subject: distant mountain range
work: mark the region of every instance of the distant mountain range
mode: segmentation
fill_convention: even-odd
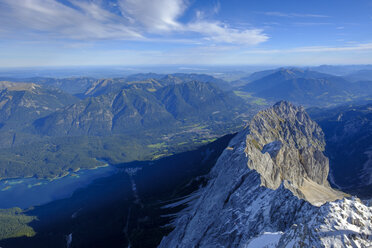
[[[350,81],[354,82],[363,81],[372,81],[372,69],[368,70],[362,70],[355,72],[349,74],[344,77]]]
[[[78,94],[86,91],[96,80],[96,79],[88,77],[84,77],[60,78],[37,77],[27,78],[19,78],[1,77],[0,81],[6,81],[26,83],[33,83],[56,89],[59,89],[67,93],[72,94]]]
[[[0,84],[0,125],[3,130],[13,130],[20,128],[37,119],[53,112],[69,104],[76,103],[79,99],[60,90],[49,89],[36,84],[28,83],[14,83],[1,81]]]
[[[229,83],[225,81],[206,74],[186,73],[163,74],[151,73],[138,73],[126,77],[112,78],[97,79],[89,77],[54,78],[44,77],[19,78],[5,77],[0,77],[0,81],[18,82],[25,83],[33,83],[45,86],[59,89],[69,94],[78,95],[82,97],[87,96],[96,96],[100,94],[106,94],[129,86],[128,83],[136,83],[137,85],[142,82],[151,81],[156,82],[162,86],[170,84],[190,82],[191,81],[207,82],[216,84],[220,88],[226,90],[231,89]]]
[[[240,87],[239,90],[252,93],[254,96],[273,101],[282,100],[288,100],[300,104],[308,106],[327,106],[339,104],[344,102],[358,99],[367,98],[372,96],[372,82],[350,82],[341,77],[331,75],[313,71],[297,69],[293,68],[289,69],[282,68],[282,69],[272,71],[268,71],[260,74],[261,78],[248,83]]]
[[[172,84],[167,86],[155,88],[144,88],[132,87],[127,89],[123,89],[114,94],[106,94],[84,100],[69,106],[50,115],[34,122],[35,130],[39,130],[42,134],[55,136],[72,135],[92,135],[97,136],[113,134],[118,134],[138,132],[142,130],[161,129],[169,129],[184,125],[191,125],[195,123],[221,122],[238,114],[243,112],[242,100],[231,92],[225,92],[210,83],[203,83],[194,81],[186,83]]]
[[[347,75],[356,73],[359,71],[368,70],[372,70],[372,65],[365,65],[323,65],[311,67],[306,68],[313,71],[317,71],[323,73],[339,76],[347,76]]]
[[[244,81],[246,81],[246,83],[252,82],[263,78],[272,74],[279,74],[278,78],[274,79],[286,80],[294,78],[302,78],[300,77],[309,78],[318,78],[331,76],[326,74],[314,71],[299,69],[301,68],[280,68],[278,69],[274,69],[255,72],[246,77],[243,77],[239,80]]]

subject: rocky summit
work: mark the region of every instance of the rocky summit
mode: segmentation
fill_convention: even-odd
[[[318,125],[310,119],[303,108],[295,106],[287,102],[279,102],[271,108],[257,114],[245,129],[233,138],[209,174],[208,184],[190,197],[189,205],[173,220],[174,230],[162,240],[160,247],[368,247],[372,239],[372,207],[356,198],[349,198],[343,193],[332,189],[327,182],[328,169],[328,160],[323,153],[325,144],[322,131]]]
[[[277,189],[283,182],[285,188],[289,189],[295,195],[315,205],[320,205],[328,201],[342,198],[344,194],[335,190],[331,189],[327,180],[329,169],[329,162],[327,157],[323,153],[325,146],[324,135],[318,124],[311,120],[309,116],[302,107],[297,107],[285,101],[280,101],[271,108],[260,112],[253,118],[249,125],[249,133],[246,138],[246,145],[245,152],[249,158],[248,163],[249,168],[257,171],[260,175],[261,181],[261,185],[273,189]]]

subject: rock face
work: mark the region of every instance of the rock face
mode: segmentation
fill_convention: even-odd
[[[303,110],[285,102],[280,102],[270,109],[259,113],[245,129],[234,137],[209,174],[209,181],[206,187],[199,190],[199,197],[191,202],[174,220],[175,229],[163,239],[159,247],[366,247],[372,243],[372,208],[365,205],[357,199],[343,199],[325,203],[319,207],[310,203],[308,191],[322,195],[333,194],[337,198],[343,194],[332,191],[327,182],[328,161],[322,153],[324,143],[322,131],[315,123],[311,121]]]
[[[317,205],[322,204],[328,200],[335,200],[342,197],[342,193],[335,191],[331,189],[327,180],[329,169],[329,165],[328,158],[324,156],[323,152],[325,147],[324,135],[320,127],[313,121],[309,117],[302,107],[297,107],[287,102],[282,101],[276,104],[271,108],[260,112],[253,118],[249,125],[249,129],[250,133],[247,135],[245,152],[249,156],[248,167],[257,171],[261,176],[261,185],[273,189],[277,189],[284,181],[284,186],[297,196]],[[316,196],[312,193],[317,190]]]

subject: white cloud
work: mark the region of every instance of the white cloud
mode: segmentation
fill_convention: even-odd
[[[306,18],[325,18],[330,17],[326,15],[316,14],[309,14],[297,13],[293,13],[275,12],[264,12],[264,14],[270,16],[283,17],[287,17],[291,18],[295,17]]]
[[[143,25],[151,31],[160,30],[170,30],[176,28],[180,25],[176,20],[184,11],[186,7],[185,3],[181,0],[159,0],[155,1],[143,0],[120,0],[119,5],[123,15],[127,16],[131,19],[133,24],[139,23]]]
[[[146,27],[150,31],[172,31],[182,33],[192,32],[200,34],[204,40],[207,40],[220,43],[229,43],[253,45],[266,41],[269,37],[264,34],[262,30],[258,29],[242,29],[232,28],[222,23],[215,21],[207,21],[203,19],[203,12],[197,11],[197,17],[195,21],[183,24],[177,21],[177,18],[181,16],[185,10],[187,6],[184,0],[160,0],[156,1],[140,0],[121,0],[120,3],[123,15],[129,15],[133,23],[140,23]],[[214,8],[214,12],[218,12],[220,7],[219,2]]]
[[[199,22],[190,23],[186,28],[192,31],[203,34],[205,35],[205,39],[217,42],[253,45],[264,42],[268,39],[268,36],[262,33],[262,30],[258,29],[251,29],[241,30],[233,28],[228,27],[228,26],[221,23],[215,22],[211,22],[197,21]]]
[[[329,25],[333,25],[332,23],[324,22],[296,22],[292,24],[295,26],[320,26]]]
[[[360,44],[353,46],[334,47],[305,47],[294,49],[291,50],[294,52],[324,52],[343,51],[355,51],[372,50],[372,43],[367,43],[365,44]]]
[[[2,0],[0,11],[0,25],[8,28],[8,32],[13,32],[17,35],[26,35],[30,33],[34,35],[45,36],[49,38],[91,39],[101,39],[120,38],[125,39],[140,38],[142,35],[128,26],[124,25],[122,21],[115,15],[107,11],[102,9],[97,5],[93,3],[84,3],[76,1],[70,2],[80,9],[69,7],[54,0],[26,0],[22,1],[16,0]]]
[[[179,19],[188,7],[187,0],[118,0],[117,4],[110,4],[119,8],[120,14],[104,8],[101,1],[68,0],[68,5],[55,0],[0,0],[0,33],[0,37],[7,37],[11,34],[15,37],[22,35],[22,38],[28,37],[50,39],[95,40],[99,39],[150,40],[151,35],[166,35],[166,39],[197,39],[201,41],[210,41],[218,43],[231,43],[253,45],[266,41],[269,37],[259,29],[248,29],[232,27],[217,21],[209,21],[202,19],[202,16],[191,22],[180,22]],[[218,11],[220,7],[218,3],[213,11]]]
[[[288,53],[305,53],[326,52],[331,52],[352,51],[363,51],[372,50],[372,43],[366,43],[364,44],[357,44],[353,46],[328,47],[324,46],[324,47],[320,46],[308,47],[301,47],[289,49],[278,49],[256,50],[252,50],[246,51],[243,53],[248,54],[267,54]]]

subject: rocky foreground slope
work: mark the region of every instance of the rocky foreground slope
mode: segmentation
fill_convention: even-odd
[[[372,207],[368,207],[356,198],[343,198],[347,195],[332,189],[327,182],[328,170],[328,160],[323,154],[325,144],[322,131],[316,123],[312,121],[302,108],[296,107],[286,102],[280,102],[270,109],[260,112],[245,129],[232,140],[210,173],[209,184],[198,192],[199,196],[174,221],[175,230],[162,240],[160,247],[369,247],[372,243]]]

